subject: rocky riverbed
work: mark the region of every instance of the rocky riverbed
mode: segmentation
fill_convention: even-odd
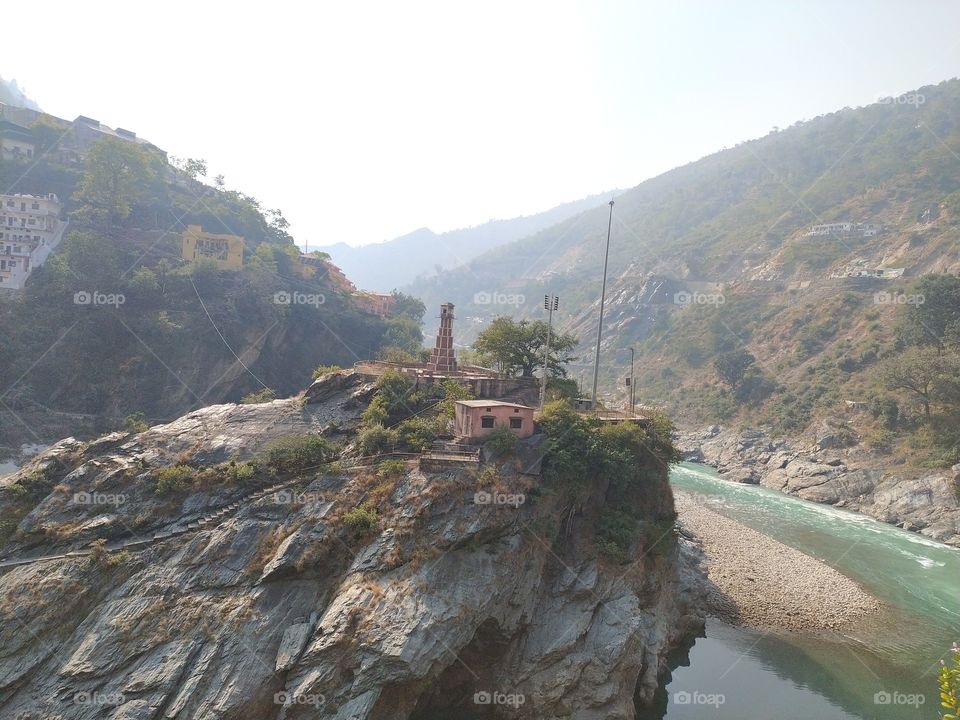
[[[759,484],[812,501],[843,507],[924,535],[947,544],[960,547],[960,505],[957,488],[960,483],[960,464],[947,471],[933,471],[915,476],[897,473],[889,459],[875,454],[858,445],[844,448],[844,442],[826,426],[807,442],[774,438],[764,429],[735,429],[712,426],[704,429],[683,431],[679,434],[678,445],[686,459],[711,465],[732,481]]]
[[[701,549],[705,558],[710,609],[713,615],[732,624],[749,626],[765,630],[785,630],[805,632],[840,631],[881,610],[883,605],[847,577],[814,558],[715,512],[701,504],[694,495],[681,491],[674,493],[681,526]]]

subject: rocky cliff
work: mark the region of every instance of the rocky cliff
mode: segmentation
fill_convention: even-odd
[[[714,426],[701,430],[682,433],[678,444],[686,458],[713,466],[732,481],[759,484],[809,500],[844,507],[955,546],[960,546],[960,465],[948,471],[901,474],[890,459],[879,456],[856,444],[846,447],[849,443],[824,422],[809,441],[792,441],[773,437],[763,429],[732,430]]]
[[[27,719],[261,718],[422,719],[442,717],[633,718],[635,704],[650,700],[670,648],[702,627],[703,606],[695,558],[677,542],[621,565],[600,561],[582,518],[592,513],[592,498],[561,522],[561,494],[508,459],[476,469],[421,472],[412,459],[390,474],[346,459],[309,466],[260,460],[280,438],[326,435],[349,449],[354,427],[373,390],[361,377],[346,372],[318,380],[303,397],[256,405],[211,406],[137,435],[114,434],[91,443],[63,440],[6,480],[0,494],[0,510],[16,524],[7,527],[0,581],[0,716]]]

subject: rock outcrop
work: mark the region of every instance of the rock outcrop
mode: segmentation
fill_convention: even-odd
[[[0,716],[26,719],[99,720],[320,718],[398,720],[480,713],[490,717],[608,719],[634,717],[634,702],[651,698],[671,647],[703,628],[704,602],[696,560],[677,543],[621,566],[600,561],[581,522],[539,478],[516,473],[509,462],[497,466],[497,492],[525,500],[516,504],[477,504],[477,471],[421,472],[412,461],[396,479],[380,478],[375,469],[337,464],[294,477],[289,491],[249,496],[249,485],[277,483],[278,477],[252,478],[242,487],[229,484],[190,488],[163,498],[150,491],[154,469],[175,463],[202,465],[250,459],[283,435],[339,432],[355,424],[370,390],[360,378],[344,374],[319,381],[301,398],[250,406],[224,405],[207,408],[135,436],[116,434],[88,444],[64,440],[17,473],[37,499],[3,554],[81,550],[95,537],[137,535],[157,527],[182,526],[210,507],[225,508],[218,520],[169,538],[160,533],[136,550],[57,559],[14,567],[0,575]],[[103,495],[126,493],[124,503],[108,508],[77,506],[69,501],[80,488]],[[579,514],[592,512],[588,500]]]
[[[893,472],[883,459],[856,446],[848,447],[848,439],[826,427],[818,431],[813,443],[803,444],[772,437],[765,431],[756,429],[734,430],[712,426],[703,430],[681,433],[678,444],[686,459],[711,465],[732,481],[756,483],[809,500],[851,509],[954,546],[960,546],[960,465],[947,472],[934,472],[914,477],[907,477]]]

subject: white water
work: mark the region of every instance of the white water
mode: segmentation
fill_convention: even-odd
[[[652,716],[680,720],[706,717],[721,720],[852,718],[933,719],[939,717],[936,678],[938,662],[953,640],[960,640],[960,551],[924,537],[849,511],[804,501],[766,488],[727,482],[706,466],[685,463],[671,472],[672,485],[692,493],[713,510],[738,521],[825,562],[856,581],[890,606],[891,610],[846,638],[779,636],[709,623],[706,638],[698,640],[689,655],[689,666],[676,669],[659,712]],[[712,695],[723,694],[724,703],[705,704]]]

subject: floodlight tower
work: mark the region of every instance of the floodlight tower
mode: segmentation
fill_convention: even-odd
[[[603,275],[600,304],[598,328],[594,372],[592,394],[591,398],[594,411],[597,409],[597,392],[599,371],[600,353],[600,347],[602,334],[605,296],[605,291],[607,279],[608,263],[612,222],[612,215],[614,200],[609,200],[609,214]]]
[[[549,354],[552,326],[552,318],[553,312],[557,310],[559,300],[558,296],[550,294],[544,296],[544,307],[548,312],[548,329],[544,354],[544,364],[540,392],[540,401],[539,405],[541,412],[545,404],[545,390],[547,386]]]

